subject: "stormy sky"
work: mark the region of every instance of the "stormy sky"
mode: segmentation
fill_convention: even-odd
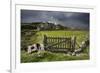
[[[61,25],[73,28],[80,28],[89,29],[89,13],[85,13],[73,12],[67,12],[53,11],[46,11],[32,10],[21,10],[21,23],[25,23],[40,22],[48,22],[57,24],[61,24]]]

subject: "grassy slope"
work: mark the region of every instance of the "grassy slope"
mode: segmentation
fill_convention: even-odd
[[[59,53],[54,53],[45,51],[39,52],[41,53],[36,52],[31,54],[25,53],[27,52],[22,51],[21,54],[22,52],[21,57],[21,61],[22,63],[26,63],[30,62],[28,63],[33,62],[44,62],[57,61],[65,61],[78,60],[88,60],[89,58],[90,57],[86,54],[82,54],[81,56],[68,56],[67,54]]]
[[[37,33],[37,34],[32,37],[31,38],[32,42],[33,40],[33,44],[34,42],[37,43],[35,42],[42,43],[43,43],[43,37],[44,35],[51,36],[57,37],[55,36],[59,37],[57,36],[62,37],[69,37],[76,36],[77,37],[77,41],[80,43],[88,37],[89,39],[89,32],[87,31],[65,31],[59,30],[61,31],[41,31]]]
[[[26,52],[22,51],[21,54],[21,62],[25,62],[23,63],[28,62],[42,62],[47,61],[45,62],[50,61],[58,61],[73,60],[78,60],[89,59],[89,55],[87,54],[86,54],[82,56],[77,57],[73,56],[68,56],[65,54],[60,53],[56,53],[46,52],[40,53],[41,56],[39,58],[38,53],[27,54]],[[65,37],[72,37],[73,35],[77,37],[77,42],[80,43],[87,38],[86,37],[90,38],[89,37],[89,32],[87,31],[65,31],[59,30],[61,31],[40,31],[38,32],[34,35],[30,37],[27,37],[31,39],[27,41],[26,39],[26,42],[28,43],[32,42],[30,43],[43,43],[43,35],[51,36],[55,36],[56,38],[56,36]]]

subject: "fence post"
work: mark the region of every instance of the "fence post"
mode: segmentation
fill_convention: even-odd
[[[48,36],[44,35],[44,42],[43,40],[44,46],[45,51],[46,50],[47,42],[47,37]]]
[[[75,47],[76,43],[76,37],[74,35],[71,39],[71,52],[74,52],[76,45]]]

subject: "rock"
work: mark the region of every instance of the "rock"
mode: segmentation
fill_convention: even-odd
[[[42,44],[37,44],[39,45],[36,44],[32,44],[34,45],[29,45],[27,51],[29,53],[33,52],[34,51],[44,51],[44,45]]]

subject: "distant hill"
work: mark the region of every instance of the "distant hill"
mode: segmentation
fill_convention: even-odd
[[[47,22],[34,22],[32,23],[21,23],[21,29],[27,29],[32,30],[30,29],[35,30],[84,30],[86,29],[82,29],[77,27],[78,28],[73,28],[61,25],[62,24],[58,24]]]

